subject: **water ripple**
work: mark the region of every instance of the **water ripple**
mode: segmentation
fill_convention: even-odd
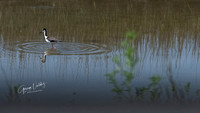
[[[40,54],[46,53],[58,55],[83,55],[96,54],[100,54],[109,52],[110,50],[107,46],[103,44],[93,43],[86,43],[68,42],[63,42],[57,43],[55,44],[56,48],[57,49],[52,49],[50,44],[43,42],[29,42],[25,43],[17,44],[17,49],[18,51],[31,53]]]

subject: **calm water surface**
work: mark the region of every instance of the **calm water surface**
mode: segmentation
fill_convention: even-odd
[[[96,0],[76,1],[67,0],[55,1],[54,0],[48,1],[44,0],[35,2],[19,0],[19,1],[4,1],[0,0],[0,84],[0,105],[4,106],[25,104],[36,105],[34,104],[49,105],[60,105],[64,106],[75,105],[108,105],[130,103],[135,102],[135,87],[140,87],[148,85],[150,76],[158,75],[163,78],[161,85],[167,88],[166,84],[175,82],[180,90],[179,95],[182,101],[186,101],[198,103],[199,99],[198,92],[200,88],[200,69],[199,71],[200,63],[199,59],[200,51],[199,38],[200,25],[199,8],[200,2],[193,2],[192,0],[188,3],[175,1],[171,2],[118,0],[100,1]],[[133,91],[130,96],[126,92],[120,95],[112,91],[114,85],[110,83],[108,79],[105,75],[115,69],[115,64],[112,60],[114,56],[123,56],[123,50],[120,45],[121,41],[125,38],[125,33],[130,30],[134,30],[139,33],[134,43],[138,59],[134,72],[134,78],[131,83],[131,87]],[[38,34],[43,28],[47,28],[48,34],[63,41],[55,44],[57,49],[52,49],[50,44],[46,43],[42,34]],[[25,92],[25,94],[16,92],[16,86],[30,87],[41,82],[40,92],[30,93]],[[181,87],[183,90],[188,81],[190,84],[190,94],[188,95],[181,92]],[[170,97],[162,93],[162,97],[158,102],[164,102],[168,99],[174,100],[173,93]],[[121,82],[123,76],[119,76],[116,81]],[[180,96],[182,93],[184,97]]]

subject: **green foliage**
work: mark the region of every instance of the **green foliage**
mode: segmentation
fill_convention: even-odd
[[[113,87],[112,91],[118,94],[120,94],[124,92],[130,92],[130,86],[131,82],[134,77],[134,68],[137,61],[135,55],[135,51],[133,45],[133,43],[136,37],[136,33],[134,32],[127,32],[126,35],[127,38],[121,42],[121,46],[124,52],[123,57],[116,56],[112,59],[113,61],[117,66],[111,73],[106,74],[106,76],[109,80],[112,85],[113,83],[114,89]],[[117,81],[117,76],[121,77],[121,81]],[[125,62],[125,64],[121,61],[124,60]]]
[[[133,40],[136,38],[137,34],[135,31],[129,31],[131,32],[127,32],[125,35],[128,39]]]
[[[116,73],[119,73],[117,72],[119,71],[115,70],[110,73],[106,74],[107,78],[108,77],[111,84],[116,84],[117,83],[115,77]]]
[[[186,93],[189,93],[190,91],[190,87],[191,83],[189,82],[185,85],[185,89]]]
[[[159,87],[159,84],[158,83],[160,82],[161,78],[160,76],[152,76],[150,79],[151,81],[149,85],[146,86],[148,87],[143,86],[140,88],[136,88],[136,97],[138,100],[142,100],[144,97],[144,92],[146,95],[150,95],[152,101],[156,101],[159,97],[160,98],[161,91]]]
[[[117,56],[116,56],[112,59],[113,61],[114,62],[118,65],[120,65],[120,58]]]
[[[151,93],[151,98],[153,101],[157,100],[160,96],[161,92],[160,88],[158,86],[159,81],[160,83],[161,77],[159,76],[154,76],[150,78],[151,82],[148,89],[149,89],[150,95]]]
[[[146,93],[148,89],[145,87],[137,88],[136,86],[135,90],[136,88],[136,98],[139,100],[143,100],[144,98],[145,91]]]
[[[110,73],[106,74],[106,76],[109,80],[112,85],[113,83],[114,89],[113,87],[112,91],[118,94],[121,94],[126,92],[129,93],[131,92],[131,88],[130,86],[132,81],[134,77],[134,68],[137,62],[137,59],[135,55],[135,50],[133,45],[134,41],[136,38],[137,34],[133,31],[134,32],[128,32],[124,35],[126,35],[126,39],[121,42],[121,47],[122,47],[124,52],[123,57],[125,62],[125,66],[119,56],[115,56],[113,59],[113,61],[117,66],[117,68]],[[155,100],[160,97],[160,91],[158,87],[158,83],[160,82],[161,78],[160,76],[154,76],[150,78],[151,82],[148,86],[149,87],[144,87],[144,86],[140,88],[136,87],[135,89],[136,97],[137,99],[142,100],[144,97],[145,93],[151,95],[152,100]],[[121,77],[121,81],[117,81],[117,75]]]
[[[160,83],[162,79],[161,76],[156,75],[149,78],[150,82],[145,86],[132,88],[131,83],[134,78],[134,69],[137,62],[137,58],[135,54],[134,41],[136,38],[137,34],[133,31],[132,32],[128,32],[125,34],[126,38],[121,42],[121,46],[123,50],[123,56],[117,56],[113,57],[112,61],[116,64],[116,68],[111,72],[105,75],[113,86],[112,91],[116,93],[120,98],[120,100],[122,95],[126,97],[127,99],[132,100],[134,96],[132,95],[135,95],[136,100],[142,100],[149,97],[152,101],[156,101],[161,98],[161,95],[163,90]],[[181,88],[179,84],[178,86],[173,79],[171,71],[171,69],[170,69],[168,86],[165,90],[170,96],[167,98],[171,98],[172,95],[172,100],[173,99],[180,100],[184,98],[189,95],[191,85],[190,81],[183,87],[185,88]],[[200,90],[199,90],[195,93],[200,97]],[[188,95],[185,95],[186,92]],[[135,89],[134,91],[132,90]]]
[[[19,85],[13,86],[13,89],[16,94],[18,93],[18,90],[20,86],[20,83]]]
[[[152,76],[150,79],[152,82],[151,86],[155,87],[158,83],[159,81],[160,83],[161,77],[159,76]]]
[[[176,86],[175,85],[171,85],[171,91],[174,92],[176,91]]]
[[[127,93],[131,94],[131,81],[133,80],[134,76],[134,68],[137,62],[137,57],[135,56],[134,41],[135,40],[137,35],[136,32],[132,31],[133,32],[128,32],[125,34],[126,38],[126,39],[121,42],[121,46],[123,50],[124,53],[122,58],[118,56],[116,56],[113,58],[113,62],[118,66],[110,73],[106,74],[106,76],[109,80],[110,83],[113,84],[114,88],[113,87],[112,91],[118,94]],[[160,91],[158,87],[158,83],[160,82],[161,78],[160,76],[154,76],[150,78],[151,82],[148,86],[149,87],[144,87],[144,86],[140,88],[136,87],[135,90],[136,98],[140,100],[142,100],[144,97],[145,93],[151,95],[152,100],[155,100],[160,97]],[[117,80],[117,76],[121,77],[121,81]],[[122,62],[123,58],[125,62]]]
[[[119,87],[115,87],[111,90],[114,92],[118,93],[122,93],[124,91]]]

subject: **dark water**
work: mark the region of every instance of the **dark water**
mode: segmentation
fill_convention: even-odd
[[[162,107],[157,107],[158,104],[172,103],[170,107],[178,106],[177,112],[187,112],[183,110],[193,109],[191,112],[197,112],[200,99],[200,86],[200,69],[199,53],[200,47],[199,33],[200,27],[199,8],[200,2],[194,0],[180,1],[147,1],[143,0],[139,1],[125,0],[92,0],[80,1],[76,0],[46,1],[35,1],[15,0],[13,1],[0,1],[0,91],[0,103],[2,112],[11,112],[20,111],[25,112],[45,110],[49,112],[65,111],[78,112],[89,109],[93,112],[100,112],[97,108],[101,108],[107,112],[130,112],[133,110],[147,112],[152,106],[156,110],[150,112],[158,112]],[[134,77],[131,81],[131,91],[116,92],[112,90],[116,84],[110,83],[109,78],[105,75],[113,71],[116,66],[112,59],[116,56],[123,58],[123,50],[120,44],[125,38],[125,33],[134,29],[138,34],[136,39],[133,44],[135,48],[138,61],[134,68]],[[140,88],[151,83],[149,78],[156,75],[162,78],[158,88],[161,92],[160,96],[156,101],[152,101],[149,95],[145,93],[146,97],[141,100],[137,98],[136,88]],[[42,34],[38,33],[45,27],[49,35],[57,38],[63,41],[55,44],[56,49],[51,48],[51,44],[46,43]],[[22,92],[22,88],[31,88],[35,87],[37,92]],[[123,75],[117,75],[117,85],[124,81]],[[189,84],[189,92],[186,91],[187,84]],[[182,105],[187,106],[182,110]],[[165,111],[170,109],[163,107]],[[175,88],[168,88],[171,86],[177,87]]]

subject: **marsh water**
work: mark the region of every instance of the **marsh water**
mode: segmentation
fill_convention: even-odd
[[[175,98],[179,98],[180,101],[199,102],[200,76],[200,42],[199,38],[200,24],[200,2],[193,0],[185,1],[174,1],[116,0],[86,0],[82,1],[74,0],[62,0],[58,1],[52,0],[33,1],[19,0],[6,1],[0,0],[0,87],[1,91],[0,96],[0,105],[4,106],[25,104],[35,105],[39,104],[44,105],[58,105],[62,106],[85,105],[109,105],[131,103],[138,101],[135,97],[135,92],[130,96],[128,92],[120,93],[112,90],[115,85],[110,82],[106,74],[111,72],[115,69],[116,64],[112,59],[116,56],[121,56],[123,59],[123,50],[120,43],[125,39],[125,33],[129,31],[136,31],[138,35],[136,39],[133,43],[138,60],[134,68],[134,77],[131,83],[131,87],[134,91],[136,87],[146,86],[151,82],[149,78],[156,75],[161,76],[162,80],[160,84],[167,88],[168,81],[177,85],[177,94]],[[53,36],[62,41],[55,44],[56,48],[51,48],[51,44],[45,42],[43,34],[38,33],[44,28],[46,28],[49,36]],[[39,92],[20,92],[15,90],[22,86],[27,88],[36,84],[40,84]],[[166,91],[161,93],[162,98],[159,98],[159,102],[164,102],[170,98],[173,102],[173,90],[170,97]],[[185,88],[188,83],[189,93],[180,90]],[[122,80],[123,76],[118,75],[117,79],[118,83]],[[142,102],[150,101],[150,99],[143,99]],[[131,97],[127,99],[127,95]]]

